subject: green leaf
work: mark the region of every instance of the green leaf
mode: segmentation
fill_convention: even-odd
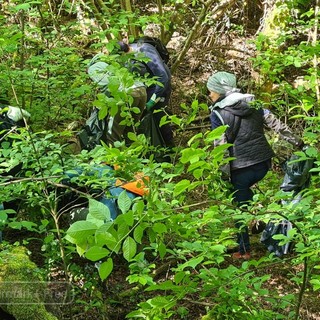
[[[145,206],[145,204],[143,200],[142,200],[135,202],[132,209],[135,214],[135,215],[139,215],[143,213]]]
[[[110,215],[110,211],[108,207],[102,203],[94,199],[89,199],[89,212],[91,216],[97,219],[105,221],[109,221],[111,220]]]
[[[121,192],[118,198],[118,205],[122,213],[125,213],[130,209],[132,202],[127,193],[125,189],[123,192]]]
[[[110,252],[108,249],[97,246],[92,246],[94,247],[89,248],[85,254],[85,257],[90,260],[93,261],[97,261],[107,256]]]
[[[228,126],[220,126],[212,130],[207,134],[206,141],[211,142],[217,139],[219,139],[221,138],[223,134],[226,130]]]
[[[116,253],[118,252],[120,248],[120,244],[117,240],[112,234],[108,232],[104,236],[105,245],[112,251],[116,252]]]
[[[182,270],[188,267],[190,267],[194,268],[202,262],[204,258],[203,256],[198,256],[200,257],[193,258],[189,260],[183,264],[179,266],[179,269]]]
[[[123,219],[128,226],[133,226],[134,220],[133,212],[131,211],[129,211],[123,214]]]
[[[23,227],[30,231],[34,231],[35,229],[36,226],[37,228],[37,224],[34,223],[30,221],[21,221],[21,223],[22,227]]]
[[[221,253],[221,254],[225,252],[226,247],[224,245],[218,244],[216,245],[214,245],[210,247],[210,250],[214,252]]]
[[[107,261],[103,262],[99,267],[99,275],[102,281],[106,279],[111,273],[113,269],[113,262],[112,258],[108,258]]]
[[[134,240],[134,239],[129,236],[125,240],[122,247],[123,253],[124,258],[128,261],[130,261],[135,255],[137,250],[137,246],[135,241]]]
[[[13,229],[16,229],[21,230],[22,225],[21,224],[21,223],[17,221],[13,221],[9,223],[8,226]]]
[[[7,220],[8,218],[8,214],[7,216],[6,212],[2,211],[0,211],[0,224],[4,224]]]
[[[101,246],[106,245],[109,239],[108,236],[111,233],[108,233],[108,231],[110,228],[112,224],[112,222],[107,222],[98,228],[95,233],[95,242],[96,244]]]
[[[185,179],[184,179],[180,181],[175,185],[173,193],[174,196],[176,196],[180,194],[186,190],[190,185],[190,181]]]
[[[311,279],[310,282],[313,286],[313,289],[316,291],[320,289],[320,280],[318,279]]]
[[[84,254],[86,250],[86,246],[85,246],[82,244],[77,244],[76,247],[77,253],[80,254],[78,255],[82,257]]]
[[[166,248],[165,244],[162,242],[160,242],[158,246],[158,248],[159,254],[161,259],[163,259],[167,251]]]
[[[134,230],[133,235],[134,240],[138,243],[140,244],[142,243],[142,239],[144,230],[139,224]]]
[[[192,149],[185,149],[181,151],[181,157],[180,162],[184,164],[189,162],[189,160],[193,154],[194,152],[194,150]]]
[[[30,7],[30,4],[28,3],[22,3],[24,4],[16,5],[14,9],[18,12],[18,11],[23,10],[27,11]]]
[[[181,271],[177,272],[174,276],[174,281],[177,285],[178,284],[182,281],[185,276],[185,272]]]
[[[155,223],[153,227],[152,228],[155,232],[159,234],[166,233],[167,231],[167,226],[166,228],[165,224],[161,223]]]
[[[90,222],[86,221],[78,221],[74,223],[73,223],[66,232],[69,236],[75,240],[75,243],[82,243],[90,236],[94,234],[97,228],[97,226]]]

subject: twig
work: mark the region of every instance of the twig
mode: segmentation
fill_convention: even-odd
[[[5,139],[9,134],[10,136],[10,132],[11,133],[17,129],[17,126],[15,126],[13,127],[0,138],[0,142]]]
[[[193,40],[197,34],[200,26],[206,16],[210,6],[216,1],[214,0],[209,0],[205,2],[203,2],[203,7],[199,15],[197,20],[194,25],[186,40],[185,44],[171,68],[172,73],[174,73],[180,63],[186,54],[190,47]],[[216,19],[223,13],[221,11],[231,5],[236,1],[234,0],[227,0],[217,6],[211,13],[213,14],[211,15],[216,15],[215,18]],[[222,13],[218,14],[220,12]]]
[[[184,128],[184,130],[194,130],[206,128],[211,127],[211,124],[207,124],[200,126],[196,126]]]
[[[33,177],[29,178],[18,178],[10,176],[5,176],[7,177],[0,176],[0,177],[12,179],[10,181],[2,183],[0,183],[0,186],[5,186],[13,184],[25,182],[30,181],[41,181],[54,178],[58,178],[61,176],[57,176],[43,177],[37,178]]]
[[[315,9],[314,8],[315,14],[314,12],[315,17],[314,28],[313,40],[312,42],[313,46],[316,46],[317,45],[317,41],[318,35],[317,37],[318,31],[318,23],[319,5],[319,0],[316,0]],[[320,94],[319,83],[317,73],[318,75],[318,59],[317,54],[314,54],[313,65],[314,63],[314,70],[316,86],[316,92],[317,100],[319,103],[320,99]]]

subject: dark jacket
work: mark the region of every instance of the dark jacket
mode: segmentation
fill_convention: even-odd
[[[254,96],[250,95],[243,95],[239,93],[234,93],[233,96],[224,97],[215,103],[212,108],[211,118],[212,130],[221,125],[228,125],[225,135],[225,142],[234,144],[229,148],[230,156],[237,158],[231,162],[231,170],[244,168],[270,159],[275,155],[265,136],[264,131],[264,127],[266,126],[278,133],[286,140],[295,145],[299,144],[300,140],[293,135],[289,128],[274,117],[270,111],[264,109],[252,107],[250,103],[254,100]]]
[[[147,88],[148,100],[150,99],[153,94],[154,94],[158,97],[162,98],[163,101],[169,99],[171,92],[171,74],[169,69],[167,65],[163,61],[161,57],[156,49],[153,45],[147,43],[143,43],[137,42],[139,43],[132,43],[130,46],[138,59],[139,57],[139,52],[150,60],[145,63],[147,67],[147,72],[149,72],[151,77],[155,77],[160,84],[156,84],[151,86]]]

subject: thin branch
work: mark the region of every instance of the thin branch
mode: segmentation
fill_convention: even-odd
[[[315,19],[314,26],[313,39],[312,43],[314,47],[315,45],[316,47],[318,34],[318,29],[319,17],[318,19],[319,11],[319,0],[316,0],[315,9]],[[314,70],[316,85],[316,94],[317,100],[319,103],[320,99],[320,93],[318,77],[318,59],[317,54],[314,54],[313,62],[314,66]]]
[[[18,178],[10,176],[8,176],[4,177],[12,180],[2,183],[0,183],[0,186],[6,186],[14,184],[26,182],[31,181],[41,181],[46,180],[52,178],[59,178],[60,176],[43,177],[39,178],[32,177],[30,178]]]
[[[182,49],[176,60],[172,66],[171,70],[173,74],[176,70],[178,66],[185,56],[190,47],[193,40],[196,36],[201,25],[201,24],[204,20],[210,7],[215,1],[216,0],[207,0],[209,1],[203,3],[203,7],[198,17],[198,18],[190,32]],[[211,12],[215,19],[217,19],[223,14],[225,9],[231,5],[235,3],[236,0],[227,0],[220,4],[212,11]]]

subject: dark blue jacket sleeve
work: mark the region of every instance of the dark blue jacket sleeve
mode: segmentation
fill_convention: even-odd
[[[170,90],[171,86],[171,75],[168,67],[164,63],[161,57],[155,47],[147,43],[144,43],[135,47],[134,46],[134,50],[144,53],[147,58],[151,59],[146,63],[148,68],[152,74],[152,76],[156,77],[158,81],[163,85],[155,85],[154,93],[157,97],[161,97],[165,96],[166,91]]]

